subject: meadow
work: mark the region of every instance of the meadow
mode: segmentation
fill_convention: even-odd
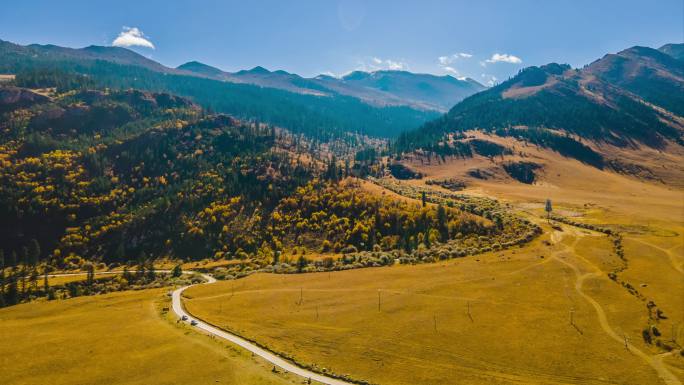
[[[171,315],[162,310],[169,305],[165,290],[131,291],[53,301],[38,301],[0,309],[0,365],[3,369],[1,382],[8,385],[51,384],[206,384],[210,383],[275,385],[293,383],[293,379],[283,374],[270,373],[270,366],[231,346],[192,331],[188,327],[177,324]]]
[[[515,211],[542,226],[545,233],[529,245],[426,265],[406,265],[338,272],[295,275],[255,274],[245,279],[195,287],[186,291],[186,307],[196,316],[293,357],[297,361],[379,384],[452,383],[466,384],[557,383],[626,383],[633,384],[678,383],[684,374],[684,358],[675,349],[684,343],[682,260],[682,223],[634,215],[649,211],[642,206],[632,213],[619,210],[629,206],[618,199],[599,201],[591,205],[556,201],[556,211],[572,215],[574,220],[606,225],[622,233],[627,265],[614,282],[607,274],[625,265],[614,249],[613,240],[602,233],[563,224],[549,225],[543,218],[543,205],[532,199],[517,199],[513,193],[503,200]],[[644,328],[657,327],[661,342],[675,348],[672,353],[643,339]],[[652,300],[667,318],[654,318],[646,303]],[[681,210],[677,201],[656,203],[674,210]],[[629,283],[640,295],[630,292],[621,282]]]

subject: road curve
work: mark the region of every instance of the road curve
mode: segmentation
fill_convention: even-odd
[[[353,383],[330,377],[302,368],[238,336],[215,327],[193,316],[184,309],[182,302],[182,292],[193,285],[189,285],[174,290],[172,294],[172,308],[175,314],[180,318],[187,316],[187,322],[196,321],[197,323],[194,327],[202,330],[210,334],[229,341],[261,357],[267,361],[283,370],[320,383],[328,385],[351,385]],[[203,284],[213,284],[217,279],[203,273],[202,277],[207,281]]]

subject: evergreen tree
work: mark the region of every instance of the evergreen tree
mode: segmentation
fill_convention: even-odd
[[[20,259],[21,257],[21,268],[20,272],[21,280],[21,292],[22,298],[26,293],[26,280],[28,273],[27,267],[28,263],[28,248],[25,246],[21,248]]]
[[[40,246],[38,242],[34,237],[29,243],[28,252],[29,264],[34,267],[36,266],[39,260],[41,251]]]
[[[145,274],[145,266],[141,263],[139,263],[137,268],[136,275],[136,280],[144,280]]]
[[[16,251],[13,250],[10,254],[10,256],[7,264],[10,268],[11,266],[13,270],[16,270],[17,263],[18,261]]]
[[[94,275],[95,277],[94,270],[94,265],[90,263],[89,263],[85,265],[85,267],[87,274],[87,284],[88,286],[92,286],[94,282]]]
[[[16,277],[11,277],[10,280],[5,297],[6,297],[6,301],[5,301],[7,305],[13,305],[19,303],[19,292],[18,290]]]
[[[448,240],[449,234],[447,222],[448,220],[446,211],[444,207],[439,203],[437,211],[438,230],[440,233],[440,241],[444,243]]]
[[[124,266],[123,273],[123,277],[127,282],[131,283],[134,277],[133,276],[130,272],[128,268],[128,266]]]
[[[4,250],[0,248],[0,307],[4,306],[5,284],[5,265]]]
[[[304,255],[301,255],[298,260],[297,263],[297,270],[300,274],[306,266],[307,266],[308,262]]]
[[[181,276],[182,274],[182,265],[180,264],[178,264],[173,268],[172,273],[172,277],[176,278]]]
[[[44,268],[44,280],[43,285],[44,283],[44,289],[46,293],[49,293],[49,281],[48,277],[49,271],[49,263],[46,261]]]
[[[153,261],[150,260],[148,263],[147,274],[147,276],[150,281],[154,281],[156,278],[156,273]]]

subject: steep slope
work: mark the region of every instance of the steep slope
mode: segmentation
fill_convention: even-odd
[[[186,99],[163,93],[151,93],[135,90],[108,92],[90,90],[47,97],[31,96],[31,90],[9,89],[13,95],[19,94],[24,103],[14,103],[8,98],[1,100],[0,131],[0,251],[18,251],[32,239],[36,239],[46,252],[59,248],[54,256],[58,265],[68,264],[67,258],[101,259],[107,263],[137,259],[142,253],[158,255],[172,254],[182,257],[213,254],[212,240],[194,230],[196,221],[205,208],[232,210],[222,223],[236,228],[225,250],[254,252],[261,244],[260,214],[276,206],[279,200],[310,179],[313,169],[293,161],[287,151],[279,150],[275,130],[260,124],[244,123],[224,115],[207,115],[197,105]]]
[[[656,148],[664,148],[672,142],[681,144],[684,125],[682,110],[684,103],[684,80],[681,66],[678,61],[656,50],[640,47],[634,47],[614,55],[608,55],[582,69],[575,70],[566,65],[553,64],[527,68],[506,82],[468,98],[455,106],[443,117],[427,124],[417,130],[403,134],[396,143],[396,151],[409,151],[419,148],[447,154],[454,151],[453,145],[445,145],[449,133],[474,129],[495,132],[499,135],[521,137],[561,152],[573,148],[574,156],[590,153],[580,141],[587,140],[598,145],[602,143],[620,147],[645,145]],[[590,162],[600,167],[601,163],[595,159]]]
[[[622,89],[630,92],[647,102],[651,103],[675,113],[680,116],[684,116],[684,63],[660,51],[645,47],[633,47],[614,54],[610,54],[592,63],[582,71],[585,79],[593,75],[602,80]]]

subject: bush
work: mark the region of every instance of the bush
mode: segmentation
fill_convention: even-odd
[[[644,328],[646,329],[642,330],[642,336],[644,340],[647,344],[652,344],[652,337],[650,332],[650,328]]]
[[[355,246],[351,245],[347,245],[340,251],[344,254],[347,254],[359,252]]]

